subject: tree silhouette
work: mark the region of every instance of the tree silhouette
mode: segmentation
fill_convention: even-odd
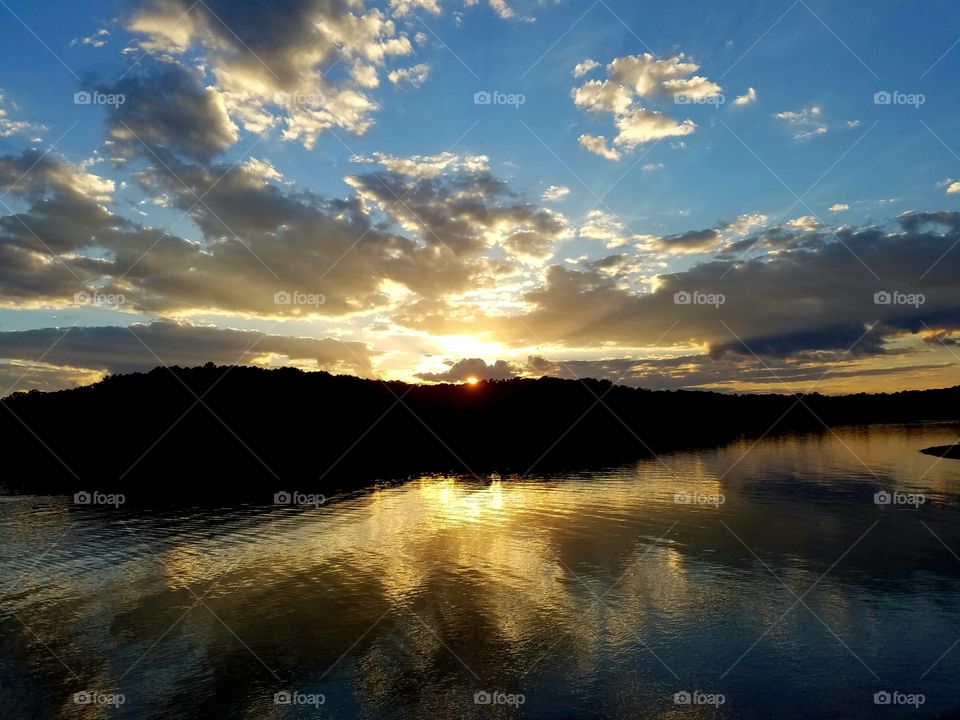
[[[829,425],[957,420],[960,388],[842,396],[725,394],[701,391],[654,391],[615,385],[606,380],[520,379],[480,382],[474,385],[416,385],[296,370],[206,365],[193,368],[157,368],[147,373],[110,376],[91,386],[50,393],[18,393],[0,401],[12,412],[0,413],[0,430],[17,462],[9,461],[2,482],[11,491],[73,492],[82,488],[124,492],[128,498],[176,502],[266,498],[278,489],[296,487],[303,492],[329,492],[381,478],[400,479],[414,473],[528,473],[592,465],[611,465],[667,450],[721,443],[740,437],[791,431],[818,431]]]

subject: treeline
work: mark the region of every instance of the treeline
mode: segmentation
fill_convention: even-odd
[[[607,381],[546,378],[480,382],[476,385],[410,385],[285,368],[273,370],[208,365],[194,368],[157,368],[151,372],[109,377],[91,386],[50,393],[19,393],[4,399],[0,422],[7,460],[1,482],[9,491],[72,492],[84,489],[169,500],[262,498],[274,491],[329,492],[380,478],[396,479],[415,473],[536,473],[564,467],[613,464],[671,449],[715,444],[768,432],[820,430],[826,425],[956,420],[960,414],[960,388],[849,396],[737,395],[695,391],[654,391],[613,385]]]

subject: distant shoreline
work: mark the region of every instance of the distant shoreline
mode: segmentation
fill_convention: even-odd
[[[960,460],[960,442],[951,445],[937,446],[926,448],[921,450],[922,453],[939,457]]]
[[[128,500],[147,499],[179,504],[233,501],[293,490],[320,495],[421,474],[516,475],[615,465],[673,450],[713,447],[742,438],[756,438],[844,426],[892,423],[953,422],[960,420],[960,388],[861,395],[737,395],[703,391],[652,391],[591,379],[576,380],[552,378],[481,381],[472,385],[416,385],[284,368],[272,370],[212,365],[190,368],[157,368],[147,373],[111,376],[93,385],[65,391],[20,393],[0,400],[0,433],[18,461],[4,472],[3,483],[11,492],[75,494],[79,491],[124,494]]]

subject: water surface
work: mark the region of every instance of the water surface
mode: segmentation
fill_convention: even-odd
[[[890,426],[741,442],[724,448],[671,454],[606,471],[531,478],[432,477],[330,499],[320,507],[245,507],[175,513],[74,505],[70,499],[18,496],[0,498],[0,716],[20,718],[593,718],[944,717],[960,711],[960,556],[960,462],[922,455],[919,448],[956,441],[957,427]],[[878,691],[924,697],[920,707],[874,705]],[[677,705],[675,694],[695,692],[722,704]],[[923,497],[923,504],[875,504],[881,490],[900,500]]]

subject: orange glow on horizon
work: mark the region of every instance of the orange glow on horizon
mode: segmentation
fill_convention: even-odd
[[[475,376],[471,376],[466,379],[465,383],[472,386],[479,383],[479,379]]]

